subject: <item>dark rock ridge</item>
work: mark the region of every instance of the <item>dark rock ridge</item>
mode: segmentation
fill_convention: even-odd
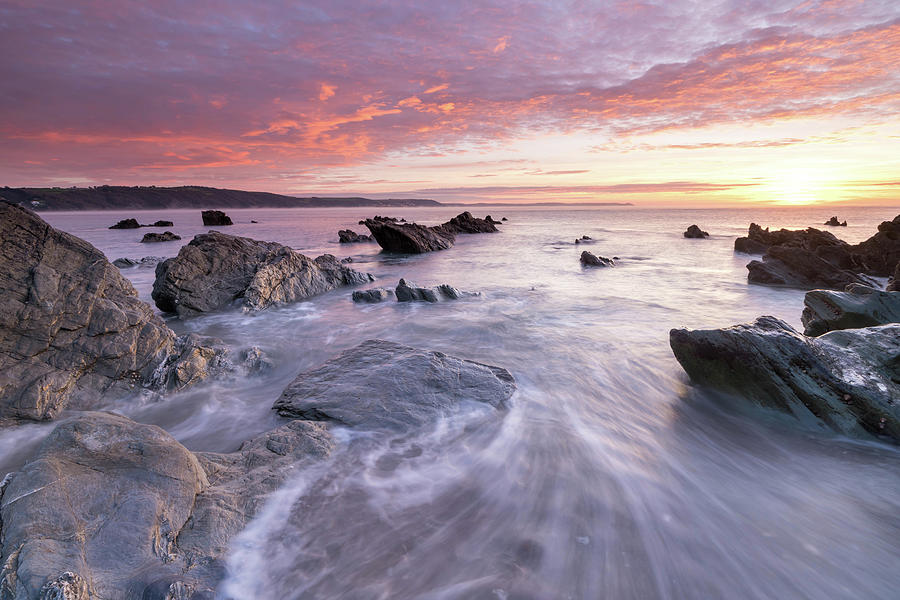
[[[495,225],[500,224],[502,224],[502,221],[499,221],[492,218],[491,215],[487,215],[484,220]]]
[[[479,295],[479,293],[471,292],[463,292],[447,284],[443,284],[430,288],[420,287],[413,283],[408,283],[405,279],[401,279],[395,289],[395,294],[398,302],[410,302],[421,301],[433,303],[443,300],[455,300],[465,296],[470,296]]]
[[[0,416],[33,419],[50,419],[68,406],[79,408],[96,406],[104,393],[114,388],[121,391],[132,389],[147,381],[161,364],[175,351],[176,337],[148,305],[140,301],[131,283],[95,248],[85,241],[51,227],[30,210],[0,202]]]
[[[685,238],[698,239],[703,239],[709,237],[709,233],[701,230],[695,223],[687,228],[687,229],[683,234]]]
[[[142,227],[135,218],[127,218],[119,221],[115,224],[109,227],[109,229],[134,229]]]
[[[377,303],[385,301],[394,296],[394,291],[386,288],[374,288],[370,289],[353,291],[352,295],[352,301],[359,303]]]
[[[167,312],[175,312],[183,317],[223,309],[238,299],[246,310],[261,310],[272,305],[294,302],[343,286],[362,284],[373,280],[371,275],[358,272],[342,264],[332,255],[322,255],[313,260],[281,244],[238,237],[213,231],[197,236],[180,250],[178,255],[157,265],[152,297],[160,309]]]
[[[181,240],[181,237],[169,231],[161,233],[148,233],[143,236],[141,243],[154,243]]]
[[[138,266],[143,267],[153,267],[157,264],[165,259],[162,257],[148,256],[139,259],[123,258],[116,259],[111,263],[120,269]]]
[[[232,219],[222,211],[216,210],[204,210],[202,213],[203,226],[228,226],[233,225]]]
[[[761,261],[755,260],[748,263],[748,281],[753,283],[806,288],[819,288],[842,289],[851,284],[871,285],[873,281],[863,276],[859,275],[852,270],[842,268],[813,251],[798,247],[786,246],[771,246]]]
[[[493,223],[473,217],[468,211],[458,215],[442,225],[428,227],[415,223],[402,223],[392,218],[378,216],[361,222],[369,229],[373,237],[386,252],[409,253],[420,253],[448,249],[453,245],[457,234],[466,233],[486,233],[498,231]]]
[[[805,307],[800,319],[805,327],[804,334],[808,336],[815,336],[834,330],[860,328],[900,322],[900,292],[882,291],[867,286],[851,285],[844,291],[814,290],[806,293],[804,301]]]
[[[58,425],[23,468],[11,476],[0,501],[3,534],[0,549],[0,592],[3,598],[29,598],[79,600],[95,598],[164,600],[212,598],[215,586],[222,577],[228,541],[246,525],[272,491],[280,485],[292,467],[327,457],[335,443],[323,424],[296,420],[244,443],[239,451],[229,454],[191,453],[159,427],[140,424],[111,413],[83,413]]]
[[[884,221],[878,227],[877,233],[868,239],[852,247],[855,260],[860,264],[864,273],[880,277],[888,277],[895,273],[900,263],[900,214],[891,221]]]
[[[587,251],[583,251],[580,258],[581,265],[589,266],[610,267],[615,266],[614,260],[604,257],[595,255]]]
[[[172,221],[162,220],[157,220],[152,224],[148,226],[155,227],[171,227],[175,225]]]
[[[427,424],[464,404],[505,409],[516,387],[512,375],[504,369],[450,356],[440,352],[420,350],[386,340],[369,340],[317,368],[299,375],[284,391],[273,407],[281,416],[331,422],[353,428],[399,432]]]
[[[843,434],[860,437],[885,436],[895,442],[900,442],[900,404],[897,400],[900,389],[900,325],[892,324],[866,328],[833,331],[815,338],[804,337],[784,322],[771,316],[763,316],[754,322],[716,330],[699,330],[673,329],[670,333],[670,345],[679,362],[694,382],[743,397],[760,406],[788,413],[807,424],[830,429]]]
[[[829,226],[847,226],[847,221],[840,222],[836,216],[832,216],[829,220],[824,223],[824,225]]]
[[[367,235],[361,235],[351,230],[339,230],[338,235],[340,243],[352,243],[371,242],[375,240],[372,237]]]

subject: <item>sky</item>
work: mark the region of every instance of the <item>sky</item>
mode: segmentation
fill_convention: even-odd
[[[204,185],[299,195],[428,198],[452,202],[630,202],[640,205],[695,206],[834,203],[900,206],[900,0],[813,0],[505,1],[492,2],[219,0],[87,1],[0,0],[0,186]]]

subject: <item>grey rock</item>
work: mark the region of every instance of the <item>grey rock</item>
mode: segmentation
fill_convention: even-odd
[[[604,257],[595,255],[587,251],[583,251],[580,258],[581,265],[589,266],[610,267],[615,266],[615,260]]]
[[[900,291],[900,262],[898,262],[893,274],[889,281],[886,291],[893,291],[897,292]]]
[[[708,232],[703,231],[695,224],[690,226],[683,234],[685,238],[700,239],[708,238],[709,236]]]
[[[377,303],[385,301],[394,296],[394,291],[386,288],[373,288],[371,289],[354,291],[352,295],[352,301],[359,303]]]
[[[149,389],[168,391],[176,391],[184,389],[211,377],[216,377],[234,372],[236,367],[229,358],[229,348],[220,340],[191,333],[177,338],[172,351],[153,373],[146,385]]]
[[[123,258],[116,259],[111,263],[120,269],[138,266],[139,267],[155,267],[160,261],[166,260],[162,257],[148,256],[139,259]]]
[[[173,349],[175,336],[147,304],[140,301],[134,287],[98,250],[83,240],[54,229],[29,210],[0,202],[0,416],[33,419],[51,419],[67,406],[78,408],[96,406],[102,394],[112,389],[129,389],[146,380]]]
[[[447,284],[443,284],[430,288],[420,287],[413,283],[408,283],[405,279],[401,279],[395,289],[395,294],[398,302],[427,302],[431,303],[438,302],[442,300],[455,300],[467,296],[479,295],[473,292],[463,292]]]
[[[245,372],[249,375],[259,375],[270,371],[274,366],[272,362],[259,347],[253,346],[240,352],[240,362]]]
[[[355,243],[370,242],[374,241],[372,237],[367,235],[361,235],[351,230],[340,230],[338,233],[340,243]]]
[[[185,317],[225,308],[238,299],[246,310],[261,310],[272,305],[298,301],[343,286],[362,284],[375,279],[370,275],[358,272],[342,264],[332,255],[322,255],[314,260],[280,244],[227,235],[215,231],[198,235],[180,250],[178,256],[160,263],[157,267],[152,296],[160,310],[177,313]]]
[[[463,403],[477,403],[505,410],[515,389],[515,383],[511,374],[505,369],[450,356],[443,353],[421,350],[385,340],[369,340],[316,368],[300,375],[286,388],[273,407],[282,416],[332,422],[350,427],[371,430],[403,431],[424,425]]]
[[[204,210],[201,214],[204,227],[205,226],[228,226],[233,225],[231,218],[221,211],[217,210]]]
[[[805,327],[804,334],[810,336],[816,336],[832,330],[859,328],[900,322],[900,292],[882,291],[866,286],[853,284],[844,291],[814,290],[806,293],[804,301],[805,306],[801,318]]]
[[[181,240],[181,237],[169,231],[158,233],[153,232],[145,234],[141,240],[141,243],[154,243]]]
[[[740,396],[758,405],[791,414],[802,422],[827,428],[846,435],[861,437],[884,436],[896,442],[900,441],[900,346],[900,325],[893,324],[867,328],[834,331],[815,338],[804,337],[784,322],[770,316],[763,316],[753,323],[713,330],[673,329],[670,333],[670,345],[679,362],[694,382]]]

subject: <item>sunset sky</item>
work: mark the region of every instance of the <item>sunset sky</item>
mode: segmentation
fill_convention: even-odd
[[[746,203],[839,202],[900,205],[900,1],[783,0],[478,2],[368,1],[83,1],[1,0],[0,13],[0,186],[205,185],[301,195],[355,195],[432,198],[443,201],[482,202],[588,201],[695,206]]]

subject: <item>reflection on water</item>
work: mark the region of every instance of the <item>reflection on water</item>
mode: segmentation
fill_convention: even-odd
[[[461,236],[452,250],[413,257],[383,257],[373,244],[338,246],[335,233],[373,212],[362,209],[229,211],[237,224],[227,232],[282,242],[313,255],[323,252],[354,257],[355,267],[377,275],[376,286],[393,286],[401,276],[423,285],[446,283],[484,295],[435,305],[396,304],[353,305],[346,290],[254,315],[231,311],[186,321],[169,320],[173,329],[217,335],[236,348],[260,345],[276,366],[262,377],[214,382],[155,403],[113,400],[110,407],[141,421],[161,424],[191,449],[226,451],[280,422],[269,407],[294,376],[367,339],[379,337],[509,368],[520,386],[504,419],[465,414],[438,422],[433,429],[399,437],[339,432],[340,446],[333,458],[291,478],[235,542],[222,598],[753,598],[889,598],[900,586],[900,456],[895,448],[802,431],[778,415],[755,414],[729,399],[691,389],[668,347],[669,327],[720,327],[771,313],[798,326],[803,292],[747,285],[745,264],[751,257],[732,253],[733,239],[752,221],[776,227],[813,227],[832,215],[814,209],[667,211],[633,209],[537,210],[492,208],[477,211],[510,218],[497,235]],[[171,218],[184,239],[203,230],[197,210],[117,213],[46,214],[50,223],[88,239],[111,257],[177,253],[178,244],[139,245],[141,233],[105,229],[122,217]],[[24,441],[39,438],[49,425],[0,430],[3,469],[16,468],[30,451]],[[851,223],[836,233],[853,243],[867,238],[893,211],[855,208],[838,215]],[[389,214],[428,223],[444,222],[454,209],[394,209]],[[621,259],[613,269],[583,269],[577,260],[582,249]],[[154,271],[136,268],[125,271],[148,301]],[[710,240],[685,240],[681,233],[694,222],[713,235]],[[585,248],[572,242],[583,234],[597,240]]]

